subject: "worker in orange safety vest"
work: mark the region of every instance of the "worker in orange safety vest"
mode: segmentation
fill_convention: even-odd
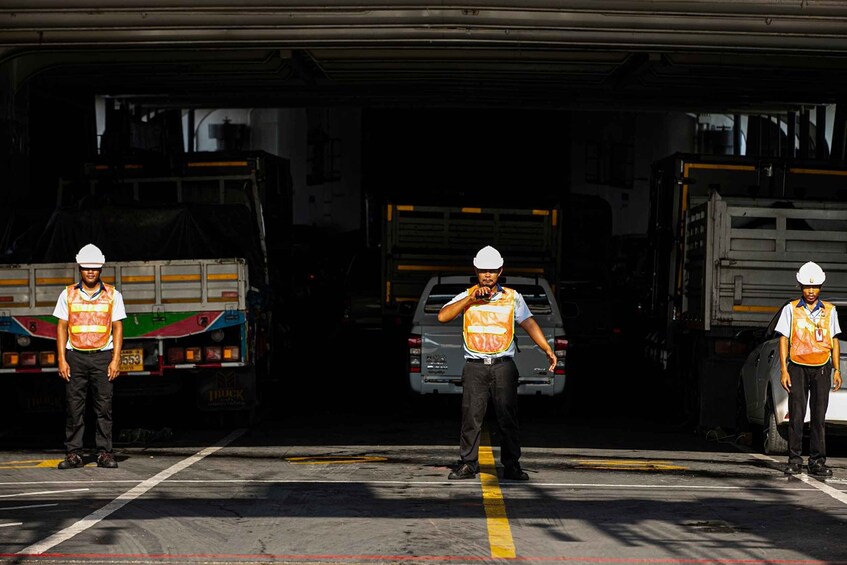
[[[784,306],[775,328],[776,333],[781,335],[779,345],[781,369],[781,385],[789,394],[789,456],[785,474],[796,475],[802,472],[802,452],[803,430],[807,404],[810,410],[810,444],[808,466],[809,473],[821,477],[832,476],[832,470],[826,465],[825,418],[829,400],[829,391],[840,389],[842,382],[840,367],[840,345],[837,336],[841,331],[836,310],[833,305],[820,299],[819,295],[826,276],[821,267],[813,262],[806,262],[795,275],[801,287],[801,298]]]
[[[106,259],[101,250],[91,243],[81,248],[76,257],[81,281],[65,288],[59,296],[53,315],[58,319],[57,330],[58,373],[66,382],[66,458],[57,465],[59,469],[77,468],[85,465],[82,456],[85,408],[89,389],[91,389],[96,420],[97,467],[114,468],[118,466],[112,447],[112,411],[113,381],[119,373],[123,333],[122,321],[126,316],[122,295],[115,287],[102,281],[100,277]]]
[[[503,271],[503,259],[499,252],[490,245],[479,251],[473,261],[478,283],[455,297],[441,308],[438,315],[438,322],[447,323],[463,315],[464,354],[466,362],[462,374],[462,418],[460,440],[460,461],[456,468],[448,475],[449,479],[472,479],[479,471],[478,460],[481,432],[489,397],[491,397],[501,432],[501,459],[504,477],[513,480],[528,480],[528,475],[520,466],[519,459],[521,455],[517,409],[518,371],[513,359],[516,352],[514,337],[516,323],[522,327],[545,354],[549,365],[549,371],[553,372],[557,364],[557,358],[520,293],[497,282]]]

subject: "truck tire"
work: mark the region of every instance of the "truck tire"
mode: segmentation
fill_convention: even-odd
[[[763,450],[765,454],[772,455],[784,455],[788,453],[788,431],[787,426],[777,426],[774,412],[773,403],[771,399],[770,390],[768,390],[768,394],[764,416],[763,439]]]

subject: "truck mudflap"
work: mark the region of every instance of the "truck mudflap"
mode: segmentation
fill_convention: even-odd
[[[196,376],[197,406],[200,411],[238,411],[253,410],[257,405],[256,382],[256,372],[254,366],[244,368],[225,368],[215,371],[200,372]]]

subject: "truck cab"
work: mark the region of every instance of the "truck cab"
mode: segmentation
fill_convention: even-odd
[[[409,352],[408,373],[411,390],[420,394],[460,394],[462,370],[465,365],[461,315],[449,323],[441,324],[436,317],[443,306],[458,294],[477,283],[473,277],[451,275],[431,277],[424,288],[413,317],[411,333],[408,339]],[[518,394],[551,396],[561,394],[565,387],[565,363],[568,344],[561,315],[552,288],[543,277],[510,277],[504,276],[499,279],[500,283],[519,292],[524,298],[532,314],[559,360],[553,373],[549,372],[545,355],[525,331],[516,327],[515,336],[518,350],[515,359],[519,374]]]

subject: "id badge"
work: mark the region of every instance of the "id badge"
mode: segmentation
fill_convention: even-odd
[[[815,331],[815,338],[817,342],[822,342],[823,340],[823,333],[821,328],[816,328]]]

